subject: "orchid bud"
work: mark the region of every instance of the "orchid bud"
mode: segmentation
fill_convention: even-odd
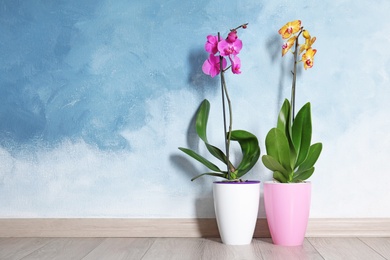
[[[226,38],[227,42],[231,43],[235,42],[237,38],[238,38],[235,30],[231,31],[228,35],[227,40]]]
[[[307,30],[303,30],[303,37],[306,39],[310,39],[311,36],[310,35],[308,31]]]

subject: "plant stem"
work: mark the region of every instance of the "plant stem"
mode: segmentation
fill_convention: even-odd
[[[231,165],[229,157],[230,157],[230,146],[232,127],[233,120],[232,111],[232,107],[226,84],[224,76],[224,72],[222,75],[223,90],[225,94],[227,102],[228,102],[229,116],[229,128],[226,134],[227,152],[227,158],[229,171],[227,172],[229,173],[235,170],[233,166],[234,165]]]
[[[224,57],[220,56],[220,65],[221,83],[222,101],[223,117],[225,144],[226,156],[226,160],[227,170],[228,180],[230,180],[231,176],[229,164],[229,159],[230,153],[229,154],[230,147],[229,149],[230,143],[230,133],[229,135],[227,129],[226,116],[225,99],[225,95],[226,89],[224,76],[223,63],[223,58]],[[218,31],[218,43],[220,40],[220,34]],[[229,111],[230,109],[230,104],[229,106]],[[230,123],[231,125],[231,120]]]
[[[232,120],[233,120],[231,103],[230,100],[226,85],[225,78],[225,72],[223,69],[223,57],[219,55],[219,63],[221,74],[221,84],[222,100],[223,122],[224,133],[225,141],[226,157],[226,161],[228,180],[232,179],[231,178],[230,151],[230,141],[232,129]],[[227,129],[226,116],[225,96],[228,103],[229,111],[229,130]],[[220,34],[218,31],[218,43],[220,40]]]
[[[244,23],[246,24],[243,24],[233,29],[230,29],[230,31],[234,31],[239,29],[240,28],[247,28],[245,27],[249,24],[248,23]]]
[[[303,30],[303,26],[297,36],[295,43],[294,58],[293,77],[292,87],[291,94],[291,121],[293,124],[295,117],[295,101],[296,83],[296,74],[297,67],[298,49],[299,44],[298,41],[299,37]]]

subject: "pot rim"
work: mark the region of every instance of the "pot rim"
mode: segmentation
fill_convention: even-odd
[[[311,183],[311,181],[305,181],[297,183],[282,183],[274,181],[264,181],[263,184],[266,185],[264,184],[269,185],[310,185]]]
[[[217,184],[237,184],[235,185],[240,184],[260,184],[260,181],[258,180],[246,180],[241,182],[227,181],[215,181],[212,183]]]

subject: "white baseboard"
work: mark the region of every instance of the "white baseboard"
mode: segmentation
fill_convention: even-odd
[[[58,219],[57,218],[5,219],[0,219],[0,237],[219,237],[218,229],[215,219],[139,219],[105,218],[80,218]],[[390,218],[383,218],[379,219],[373,218],[368,219],[366,218],[344,218],[328,219],[310,219],[306,234],[307,237],[390,237]],[[266,219],[258,219],[254,237],[270,237]]]

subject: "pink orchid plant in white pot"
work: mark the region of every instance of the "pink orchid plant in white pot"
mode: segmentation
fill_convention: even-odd
[[[210,154],[219,160],[227,168],[222,168],[205,157],[190,149],[179,147],[179,149],[208,168],[208,171],[197,176],[192,179],[193,180],[205,175],[219,177],[225,180],[213,182],[214,205],[217,222],[223,244],[236,245],[249,244],[252,239],[257,219],[260,194],[260,181],[244,181],[241,179],[258,161],[260,154],[260,149],[257,137],[248,131],[232,129],[232,106],[227,87],[224,74],[229,70],[234,74],[241,74],[241,61],[238,56],[243,46],[242,42],[237,33],[238,29],[246,29],[247,23],[230,30],[230,31],[225,39],[221,39],[220,34],[214,35],[208,35],[205,45],[205,50],[209,55],[202,67],[203,72],[212,77],[220,75],[220,81],[222,97],[223,119],[224,131],[223,138],[225,146],[224,152],[216,146],[210,144],[207,137],[207,128],[210,105],[209,101],[206,99],[202,102],[196,116],[196,131],[199,137],[204,143]],[[230,161],[230,145],[231,141],[237,141],[240,147],[242,155],[240,160],[236,166]],[[226,113],[226,102],[228,109],[228,113]]]

